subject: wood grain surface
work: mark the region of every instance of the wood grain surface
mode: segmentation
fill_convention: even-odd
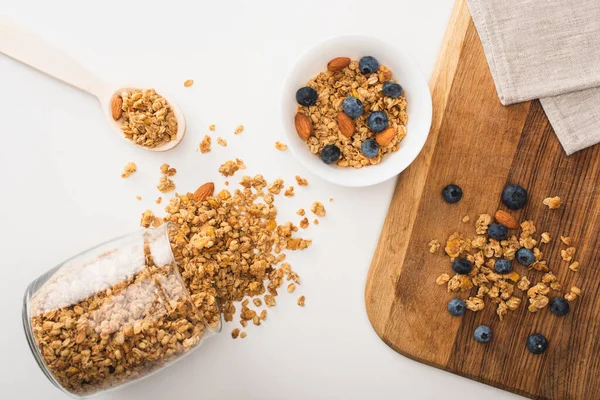
[[[368,315],[375,330],[385,343],[403,355],[424,363],[529,397],[543,399],[600,399],[600,228],[598,224],[600,217],[600,147],[596,146],[566,157],[538,101],[503,107],[499,102],[481,44],[464,0],[457,0],[431,84],[434,106],[433,126],[426,145],[419,157],[400,177],[368,276],[365,297]],[[526,295],[518,292],[524,299],[523,305],[500,321],[495,313],[495,307],[486,298],[486,308],[480,313],[467,312],[463,318],[451,317],[446,310],[447,302],[454,296],[435,284],[436,277],[443,272],[451,273],[450,263],[443,253],[443,245],[450,234],[456,231],[474,235],[473,221],[482,213],[492,214],[499,209],[506,209],[500,202],[501,191],[507,183],[517,183],[529,190],[530,200],[524,209],[510,212],[520,221],[530,219],[536,222],[539,232],[549,231],[554,239],[542,249],[551,268],[565,288],[575,285],[582,289],[584,295],[573,303],[570,314],[562,318],[554,316],[547,308],[535,314],[526,311]],[[560,235],[570,236],[577,250],[576,259],[582,264],[578,273],[571,272],[560,256]],[[527,336],[538,331],[549,339],[550,346],[546,354],[535,356],[525,346]],[[452,205],[442,201],[441,189],[449,183],[455,183],[462,187],[464,196],[460,203]],[[481,345],[472,338],[474,328],[481,324],[492,326],[495,338],[487,345]],[[564,204],[559,210],[550,210],[542,204],[543,198],[560,195]],[[542,274],[519,266],[514,269],[537,283]],[[442,249],[432,256],[426,244],[433,239],[442,241]],[[466,225],[461,220],[466,214],[472,218]]]

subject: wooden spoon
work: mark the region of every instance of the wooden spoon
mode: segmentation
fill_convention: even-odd
[[[0,14],[0,52],[54,78],[93,95],[98,99],[110,124],[119,135],[130,143],[147,150],[158,152],[167,151],[177,146],[185,136],[186,128],[185,118],[179,106],[159,91],[156,92],[164,97],[173,110],[178,123],[178,131],[175,139],[152,148],[137,145],[125,137],[120,127],[120,122],[113,119],[111,109],[111,100],[114,94],[120,94],[127,89],[131,89],[132,85],[109,85],[94,76],[75,61],[34,34],[20,27]]]

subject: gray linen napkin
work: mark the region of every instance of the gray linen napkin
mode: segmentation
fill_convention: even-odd
[[[539,98],[544,109],[566,153],[570,154],[600,142],[600,0],[466,0],[482,43],[501,103],[505,105]]]

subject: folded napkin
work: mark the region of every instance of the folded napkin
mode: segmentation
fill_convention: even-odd
[[[500,100],[505,105],[535,99],[539,99],[566,153],[570,154],[600,142],[600,0],[466,0],[483,45]]]

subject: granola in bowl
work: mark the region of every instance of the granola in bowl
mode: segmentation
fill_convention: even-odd
[[[374,57],[366,56],[357,61],[346,57],[333,58],[328,64],[326,71],[320,73],[295,93],[298,104],[295,125],[299,136],[304,139],[311,153],[318,155],[327,164],[335,164],[340,167],[350,167],[359,168],[380,163],[386,154],[399,150],[400,143],[407,133],[407,102],[400,84],[394,81],[392,71],[377,61]]]
[[[282,92],[281,116],[283,128],[281,141],[287,145],[289,152],[314,174],[331,183],[349,187],[363,187],[375,185],[395,177],[413,162],[425,144],[430,130],[432,119],[432,105],[430,91],[426,80],[416,64],[401,48],[379,39],[362,35],[337,37],[320,43],[301,56],[290,71]],[[324,97],[315,85],[320,76],[341,76],[346,80],[345,71],[363,76],[365,80],[355,84],[356,96],[350,88],[347,93],[338,94],[328,90]],[[376,85],[383,93],[383,84],[389,81],[392,96],[384,96],[380,105],[373,109],[368,97],[363,90],[375,90]],[[313,118],[320,122],[321,116],[313,113],[326,98],[333,110],[328,113],[326,127],[322,129],[314,125]],[[360,70],[360,60],[368,54],[380,64],[375,71],[363,73],[351,68],[357,63]],[[344,113],[344,100],[351,96],[362,103],[362,113],[356,115],[351,105]],[[403,102],[390,107],[399,111],[397,116],[385,108],[385,100]],[[340,97],[336,110],[331,98],[336,96]],[[369,86],[368,79],[376,76],[377,82]],[[369,116],[377,112],[386,115],[376,114],[369,127]],[[361,138],[360,128],[366,128],[368,134]],[[402,126],[402,132],[387,129]],[[337,71],[326,71],[329,62],[329,69],[342,68]],[[321,138],[324,143],[315,144]],[[394,92],[401,87],[401,93]],[[396,119],[402,114],[402,121]],[[403,115],[402,110],[410,115]]]

